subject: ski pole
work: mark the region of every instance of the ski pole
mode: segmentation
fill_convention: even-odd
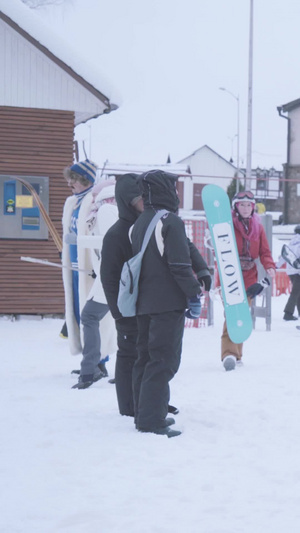
[[[89,275],[95,279],[96,275],[94,271],[87,270],[74,267],[71,267],[64,265],[48,261],[49,260],[44,260],[30,257],[26,257],[22,256],[19,258],[23,261],[25,261],[40,264],[48,266],[52,266],[58,268],[71,270],[84,273]]]

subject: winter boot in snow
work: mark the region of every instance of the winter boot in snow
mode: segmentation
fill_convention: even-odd
[[[168,413],[175,415],[179,413],[179,409],[177,407],[170,405],[168,405]]]
[[[164,427],[148,429],[140,428],[139,427],[138,431],[144,433],[151,433],[159,435],[164,435],[168,437],[169,438],[175,437],[181,435],[181,431],[177,430],[173,430],[168,426]]]
[[[68,334],[66,322],[63,325],[63,326],[59,335],[61,338],[66,339],[68,338]]]
[[[164,426],[162,426],[163,428],[168,427],[175,424],[175,420],[171,417],[167,417],[164,421]],[[136,423],[136,429],[140,430],[140,428]]]
[[[101,359],[98,365],[99,370],[102,372],[102,377],[108,377],[108,373],[106,368],[105,363],[109,361],[109,356],[107,356],[103,359]]]
[[[78,383],[73,386],[72,385],[72,389],[85,389],[89,387],[94,383],[103,378],[102,372],[97,373],[99,374],[89,375],[80,376],[78,382]]]
[[[236,357],[232,355],[227,355],[223,360],[223,365],[226,371],[230,371],[235,369],[236,363]]]
[[[290,313],[286,313],[285,311],[283,319],[286,321],[294,321],[298,320],[298,318],[294,316]]]

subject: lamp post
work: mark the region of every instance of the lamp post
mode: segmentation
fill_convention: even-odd
[[[237,104],[237,135],[236,133],[237,141],[237,165],[236,163],[237,169],[237,173],[236,192],[240,191],[239,190],[239,152],[240,134],[239,129],[240,131],[240,121],[239,100],[239,96],[236,95],[230,91],[223,87],[219,87],[219,90],[225,91],[229,94],[236,100]]]

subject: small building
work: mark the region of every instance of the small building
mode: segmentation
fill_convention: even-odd
[[[281,106],[277,108],[279,115],[287,120],[287,160],[284,166],[284,177],[285,177],[283,194],[284,200],[283,212],[285,224],[296,224],[300,222],[300,99],[297,99]]]
[[[36,13],[18,0],[0,0],[0,65],[1,73],[0,96],[0,282],[0,314],[64,314],[64,299],[60,268],[23,263],[19,257],[28,256],[60,263],[59,252],[50,234],[40,211],[34,203],[30,205],[27,188],[17,180],[22,178],[32,185],[42,201],[57,232],[61,235],[61,221],[64,202],[70,192],[62,177],[63,169],[74,161],[74,129],[76,125],[118,108],[110,98],[112,90],[95,68],[88,67],[85,59],[80,60],[64,41],[50,29]]]
[[[237,168],[207,145],[204,145],[188,156],[178,162],[178,164],[188,166],[192,179],[185,181],[184,194],[185,201],[184,208],[188,210],[203,210],[201,194],[203,187],[207,184],[214,184],[218,185],[226,190],[230,184],[233,178],[237,177]],[[243,176],[242,172],[238,172],[241,179]]]
[[[107,178],[116,177],[128,173],[140,174],[152,170],[162,170],[166,172],[174,174],[179,176],[177,183],[177,188],[178,194],[180,201],[180,208],[184,208],[185,200],[185,195],[186,179],[192,180],[189,174],[189,169],[187,165],[181,164],[173,164],[169,163],[160,165],[156,164],[155,165],[137,164],[126,164],[114,163],[107,161],[104,165],[100,172],[100,176]]]
[[[277,211],[282,212],[283,208],[283,170],[278,170],[272,167],[270,169],[257,167],[256,169],[252,169],[251,174],[251,190],[256,198],[257,202],[263,203],[267,211]],[[246,169],[242,168],[241,171],[246,177]]]

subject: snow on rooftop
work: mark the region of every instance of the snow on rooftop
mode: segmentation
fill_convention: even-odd
[[[152,170],[162,170],[166,172],[178,175],[185,175],[188,173],[188,169],[187,165],[171,164],[156,164],[152,165],[148,164],[130,164],[114,163],[106,162],[100,172],[102,174],[111,174],[115,173],[117,175],[127,173],[137,173],[137,174],[145,172]]]
[[[39,16],[31,9],[19,0],[0,0],[0,11],[14,22],[23,30],[42,45],[47,48],[50,52],[72,69],[75,73],[83,78],[106,97],[113,103],[119,106],[121,103],[121,99],[111,84],[106,80],[97,67],[88,63],[87,58],[79,55],[77,51],[73,50],[71,46],[57,33]]]

